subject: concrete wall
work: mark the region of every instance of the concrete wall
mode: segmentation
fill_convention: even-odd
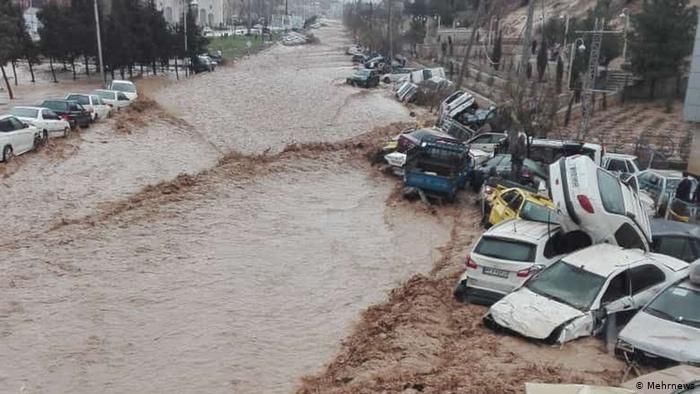
[[[700,122],[700,29],[697,29],[693,51],[691,66],[683,112],[684,120],[692,122]],[[692,146],[689,158],[688,171],[696,175],[700,175],[700,127],[696,125],[694,133]]]

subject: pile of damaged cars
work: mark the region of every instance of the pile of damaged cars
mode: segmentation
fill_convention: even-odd
[[[551,344],[561,344],[583,337],[603,334],[619,355],[629,363],[651,364],[660,367],[682,364],[700,365],[700,230],[697,226],[657,219],[650,219],[634,176],[622,177],[599,166],[594,159],[595,155],[577,154],[562,157],[548,167],[547,190],[530,189],[508,180],[490,179],[489,209],[484,214],[487,230],[475,244],[465,260],[466,270],[455,287],[454,295],[461,302],[484,304],[490,307],[482,320],[484,325],[500,333],[513,334]]]

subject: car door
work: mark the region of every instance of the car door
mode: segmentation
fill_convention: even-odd
[[[606,169],[612,172],[614,172],[618,174],[628,172],[628,169],[624,160],[614,159],[610,159],[607,163],[606,165]]]
[[[15,155],[18,155],[26,152],[30,150],[34,147],[34,131],[16,118],[12,117],[8,119],[13,130],[11,131],[13,143],[12,143]]]
[[[479,135],[475,137],[470,141],[469,145],[471,149],[476,149],[486,151],[488,151],[490,146],[491,146],[491,135],[485,134],[487,135]]]
[[[515,207],[519,207],[523,201],[522,195],[516,189],[512,189],[504,192],[499,195],[496,202],[493,207],[491,217],[491,223],[494,224],[516,217],[518,211],[513,209]]]
[[[629,270],[624,270],[613,277],[608,281],[600,300],[600,306],[605,309],[608,317],[614,316],[619,325],[627,321],[633,316],[635,311],[639,307],[634,304],[631,291],[631,285],[629,277]]]
[[[42,116],[45,127],[48,131],[63,131],[63,126],[58,115],[49,109],[42,109],[40,116]]]

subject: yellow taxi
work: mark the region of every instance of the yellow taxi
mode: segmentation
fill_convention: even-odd
[[[498,185],[485,191],[483,215],[483,222],[488,227],[509,219],[517,218],[534,221],[548,223],[556,223],[556,216],[554,210],[554,204],[548,198],[532,192],[519,188],[508,188]]]

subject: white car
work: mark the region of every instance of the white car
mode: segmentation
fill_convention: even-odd
[[[69,122],[61,118],[54,112],[48,108],[36,107],[15,107],[11,109],[10,114],[15,116],[20,120],[37,128],[41,135],[41,137],[45,142],[49,137],[59,136],[64,137],[70,132],[71,128]]]
[[[648,214],[640,199],[635,186],[621,181],[618,177],[596,165],[588,156],[579,155],[563,158],[549,166],[549,185],[551,198],[554,203],[559,222],[565,232],[581,230],[591,238],[592,244],[607,242],[627,248],[638,248],[646,251],[650,250],[651,231]]]
[[[496,148],[501,142],[507,138],[506,133],[486,132],[475,135],[464,144],[468,145],[470,149],[476,149],[481,151],[490,153],[494,153]]]
[[[112,90],[98,89],[93,92],[92,94],[98,95],[104,103],[114,108],[118,111],[122,108],[128,107],[131,103],[131,100],[122,92]]]
[[[620,174],[630,174],[637,175],[641,170],[641,166],[637,157],[633,155],[612,153],[606,153],[603,159],[602,167],[613,173]]]
[[[624,249],[610,244],[602,244],[592,246],[569,255],[541,271],[522,286],[493,305],[483,320],[485,325],[496,330],[505,329],[526,337],[553,343],[563,343],[581,337],[595,335],[601,331],[610,315],[616,314],[617,323],[624,322],[666,285],[686,275],[688,271],[688,263],[669,256],[643,252],[637,249]]]
[[[564,237],[556,223],[543,223],[516,219],[499,223],[483,234],[466,259],[466,270],[458,282],[453,294],[459,301],[483,304],[490,304],[497,301],[518,287],[534,274],[558,260],[568,253],[589,245],[572,242],[564,242]],[[583,242],[588,242],[584,237]]]
[[[105,119],[109,117],[112,108],[110,107],[102,101],[98,95],[74,93],[70,93],[64,98],[67,100],[75,101],[82,105],[90,114],[92,121],[94,122],[100,119]]]
[[[41,140],[41,136],[37,128],[23,122],[13,115],[0,116],[0,157],[2,161],[7,163],[14,157],[35,149],[37,145]]]
[[[669,364],[680,363],[700,366],[700,261],[691,265],[689,276],[674,283],[667,287],[657,295],[635,315],[621,332],[616,346],[618,354],[626,354],[628,359],[647,364]]]
[[[129,100],[132,101],[138,98],[138,95],[136,87],[134,83],[130,81],[122,80],[112,80],[108,86],[106,90],[113,90],[118,91],[124,93]]]

